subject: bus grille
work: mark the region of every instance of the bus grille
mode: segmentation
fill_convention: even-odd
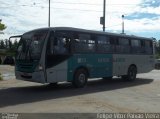
[[[34,71],[37,63],[32,62],[34,63],[26,63],[22,62],[24,63],[19,62],[17,63],[16,64],[16,70],[23,72],[28,72],[29,73]]]

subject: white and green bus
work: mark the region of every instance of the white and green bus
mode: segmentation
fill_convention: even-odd
[[[74,86],[79,87],[83,87],[87,84],[88,78],[99,78],[110,79],[114,76],[120,76],[126,80],[131,81],[136,80],[136,73],[145,73],[151,71],[154,67],[154,58],[153,43],[153,39],[122,34],[118,34],[105,32],[86,30],[82,29],[66,27],[54,27],[52,28],[46,28],[38,29],[25,33],[21,36],[17,50],[16,57],[15,72],[16,78],[22,80],[42,83],[46,83],[55,84],[58,82],[62,82],[66,81],[68,82],[72,82]]]

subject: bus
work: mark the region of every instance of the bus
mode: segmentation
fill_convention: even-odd
[[[27,32],[20,36],[20,40],[18,45],[16,54],[15,59],[15,73],[16,79],[34,82],[44,83],[51,84],[56,84],[59,82],[65,82],[63,81],[71,82],[76,87],[82,87],[86,86],[88,79],[95,78],[112,79],[113,76],[119,76],[126,80],[131,81],[135,81],[137,73],[145,73],[149,72],[154,69],[154,56],[153,39],[151,38],[140,37],[132,35],[120,34],[88,30],[76,28],[66,27],[52,27],[50,28],[43,28],[37,29]]]

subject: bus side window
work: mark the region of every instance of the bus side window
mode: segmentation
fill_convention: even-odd
[[[97,43],[97,52],[102,53],[111,53],[112,51],[112,46],[110,42],[110,37],[108,36],[102,35],[98,35],[97,37],[96,35]]]
[[[144,40],[139,41],[141,42],[141,53],[144,54],[145,54],[145,44]]]
[[[132,51],[133,54],[137,54],[141,53],[141,44],[140,40],[136,39],[132,39],[131,41]]]
[[[118,46],[116,46],[117,52],[122,53],[130,53],[130,48],[129,39],[125,38],[119,38],[118,41]]]
[[[76,32],[74,35],[73,44],[75,45],[73,46],[74,52],[79,53],[88,53],[95,52],[95,41],[94,36],[93,38],[91,34],[84,33],[80,33]]]
[[[145,43],[145,52],[148,54],[152,54],[152,41],[150,41],[146,40]]]
[[[69,54],[70,52],[70,41],[71,41],[70,37],[66,36],[68,35],[64,33],[57,33],[59,34],[55,37],[54,44],[54,48],[55,54]]]

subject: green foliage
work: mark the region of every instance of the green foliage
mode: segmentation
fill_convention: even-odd
[[[2,24],[0,21],[0,31],[2,31],[7,28],[5,25],[6,24]]]
[[[156,52],[155,57],[156,59],[160,59],[160,40],[155,40],[154,42],[155,50],[155,54]]]
[[[18,45],[18,41],[16,39],[12,44],[12,42],[6,39],[5,40],[1,40],[0,43],[0,55],[7,56],[5,55],[10,56],[15,56],[16,50]]]
[[[1,40],[0,43],[0,49],[5,49],[5,44],[3,40]]]

